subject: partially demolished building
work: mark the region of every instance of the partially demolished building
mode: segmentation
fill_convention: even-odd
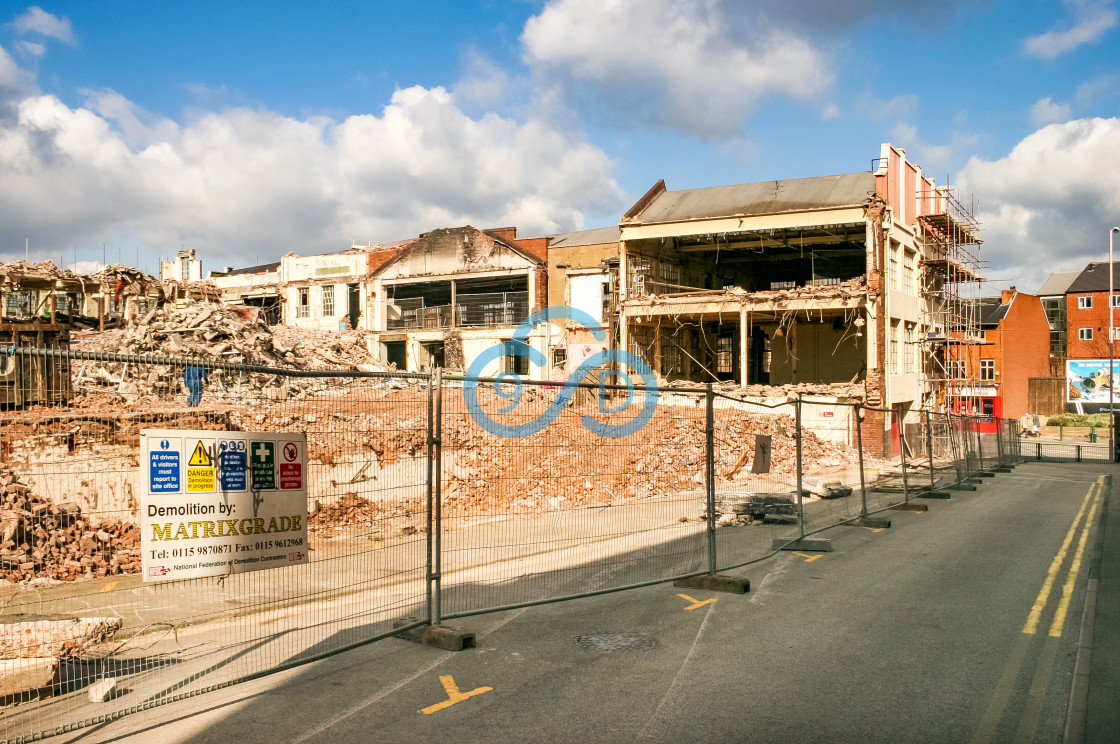
[[[547,302],[547,238],[517,239],[515,228],[484,230],[468,226],[435,230],[398,246],[393,255],[369,275],[365,284],[372,307],[369,343],[377,360],[407,371],[423,371],[439,366],[466,372],[479,354],[497,344],[510,341],[518,325]],[[492,375],[504,372],[530,374],[528,355],[507,354],[487,365],[483,374]],[[546,353],[551,326],[546,324],[534,330],[528,342],[540,353]]]
[[[905,151],[884,143],[876,168],[870,172],[675,191],[659,182],[623,216],[620,226],[619,325],[622,347],[645,358],[662,378],[697,382],[732,381],[741,387],[828,383],[849,385],[846,397],[899,412],[943,403],[948,379],[944,345],[976,341],[960,286],[980,280],[977,263],[965,248],[979,243],[975,221],[952,197],[905,158]]]

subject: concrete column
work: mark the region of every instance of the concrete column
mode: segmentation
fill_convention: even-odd
[[[750,316],[745,306],[740,309],[740,388],[746,388],[748,383],[749,363],[750,339]]]

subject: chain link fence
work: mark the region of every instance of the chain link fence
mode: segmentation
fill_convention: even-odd
[[[71,371],[72,387],[54,399],[5,406],[0,415],[0,667],[0,739],[20,743],[92,725],[262,676],[420,627],[466,616],[708,574],[759,561],[799,538],[858,520],[1019,457],[1018,431],[952,415],[878,409],[827,399],[746,400],[715,392],[711,386],[662,390],[604,383],[529,382],[507,374],[495,381],[454,375],[298,370],[219,363],[198,359],[73,352],[60,349],[4,348],[0,357]],[[141,533],[151,508],[157,458],[142,448],[145,431],[216,442],[202,457],[213,459],[215,486],[192,488],[189,474],[175,482],[184,504],[226,503],[231,489],[251,492],[254,513],[266,490],[231,477],[218,442],[305,436],[304,471],[306,544],[286,549],[292,565],[238,572],[167,580],[152,575],[152,536]],[[246,517],[231,549],[272,540]],[[205,531],[208,517],[163,520]],[[188,442],[176,467],[189,472]],[[197,555],[169,565],[202,565]]]

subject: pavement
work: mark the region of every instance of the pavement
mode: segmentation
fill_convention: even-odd
[[[1096,549],[1089,566],[1086,600],[1070,702],[1070,715],[1067,724],[1065,744],[1102,744],[1120,741],[1120,509],[1117,498],[1118,478],[1114,478],[1098,524]],[[1082,699],[1084,706],[1083,719],[1079,721]]]

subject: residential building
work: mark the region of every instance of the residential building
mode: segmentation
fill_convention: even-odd
[[[954,346],[949,349],[951,367],[954,362],[961,368],[955,377],[969,382],[950,385],[949,396],[954,403],[953,410],[960,413],[1017,419],[1029,411],[1028,399],[1029,379],[1048,377],[1050,366],[1050,329],[1040,297],[1017,292],[1013,286],[998,297],[980,298],[978,304],[978,327],[983,339],[982,343]]]
[[[365,294],[372,309],[369,342],[376,359],[408,371],[424,371],[438,366],[466,372],[478,356],[496,344],[510,342],[515,330],[529,314],[544,307],[547,300],[547,238],[517,239],[515,228],[484,230],[465,226],[435,230],[393,246],[390,256],[364,279]],[[537,378],[548,370],[531,369],[527,354],[503,354],[480,370],[486,377],[508,371]],[[527,342],[543,356],[547,352],[556,327],[546,323],[534,328]]]
[[[1051,274],[1038,290],[1037,294],[1043,304],[1050,330],[1050,352],[1051,360],[1050,375],[1058,377],[1064,376],[1065,362],[1067,354],[1067,322],[1066,293],[1073,282],[1081,272],[1076,271],[1055,273]]]

